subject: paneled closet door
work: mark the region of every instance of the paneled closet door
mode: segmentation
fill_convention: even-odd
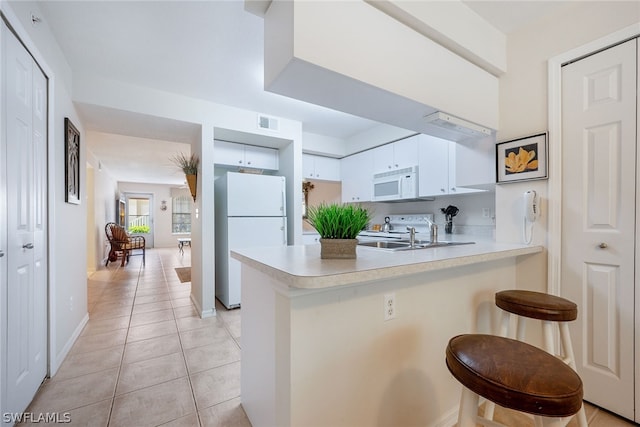
[[[636,98],[637,54],[636,40],[632,40],[565,66],[562,71],[562,255],[561,294],[578,304],[579,318],[570,324],[578,372],[584,383],[584,399],[632,420],[635,418],[634,377],[634,309],[636,229],[636,172],[637,144],[636,140],[637,102]]]
[[[3,291],[6,307],[1,308],[6,315],[6,345],[3,356],[3,412],[21,413],[30,402],[47,373],[47,303],[46,256],[47,252],[46,227],[47,186],[46,182],[47,124],[47,80],[30,55],[3,23],[3,92],[5,96],[4,123],[6,127],[6,140],[2,142],[6,150],[7,226],[7,267],[8,271],[6,287]]]

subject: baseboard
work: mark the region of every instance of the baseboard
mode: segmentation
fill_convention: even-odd
[[[216,312],[215,307],[209,310],[203,311],[201,306],[200,305],[193,296],[194,295],[190,295],[190,299],[192,303],[195,307],[198,314],[202,319],[215,316]]]
[[[89,320],[89,315],[87,312],[73,333],[60,352],[56,356],[56,360],[50,361],[50,377],[54,376],[80,335],[85,327]]]

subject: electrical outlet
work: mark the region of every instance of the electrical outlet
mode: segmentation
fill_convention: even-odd
[[[485,218],[489,218],[490,216],[490,209],[488,208],[483,208],[482,211],[482,216]]]
[[[384,320],[387,321],[395,318],[396,314],[395,299],[395,292],[390,294],[384,294]]]

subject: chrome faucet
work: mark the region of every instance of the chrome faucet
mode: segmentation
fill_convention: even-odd
[[[414,247],[415,245],[415,227],[411,227],[407,226],[406,228],[410,233],[410,247]]]
[[[431,243],[437,243],[438,241],[438,226],[427,217],[425,216],[424,218],[429,225],[430,229]]]

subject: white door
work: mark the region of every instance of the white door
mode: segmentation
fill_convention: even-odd
[[[6,133],[7,165],[6,172],[7,194],[7,253],[8,275],[6,294],[7,311],[6,388],[3,392],[5,399],[4,412],[22,412],[30,402],[46,374],[47,366],[47,345],[46,216],[46,134],[47,94],[46,79],[28,53],[11,33],[3,25],[3,35],[6,45],[3,69],[6,80],[3,91],[6,95]]]
[[[630,419],[634,419],[634,264],[636,209],[636,78],[637,74],[636,41],[633,40],[563,67],[562,75],[562,142],[563,195],[562,210],[562,257],[561,294],[579,305],[579,317],[571,326],[578,371],[584,382],[585,399]]]
[[[275,176],[240,173],[233,173],[231,172],[227,174],[227,198],[228,202],[227,209],[227,216],[286,216],[285,188],[285,178],[280,176]]]
[[[153,194],[136,194],[128,193],[125,195],[126,203],[126,216],[125,221],[127,230],[130,234],[143,236],[145,239],[145,248],[154,248],[154,235]]]

